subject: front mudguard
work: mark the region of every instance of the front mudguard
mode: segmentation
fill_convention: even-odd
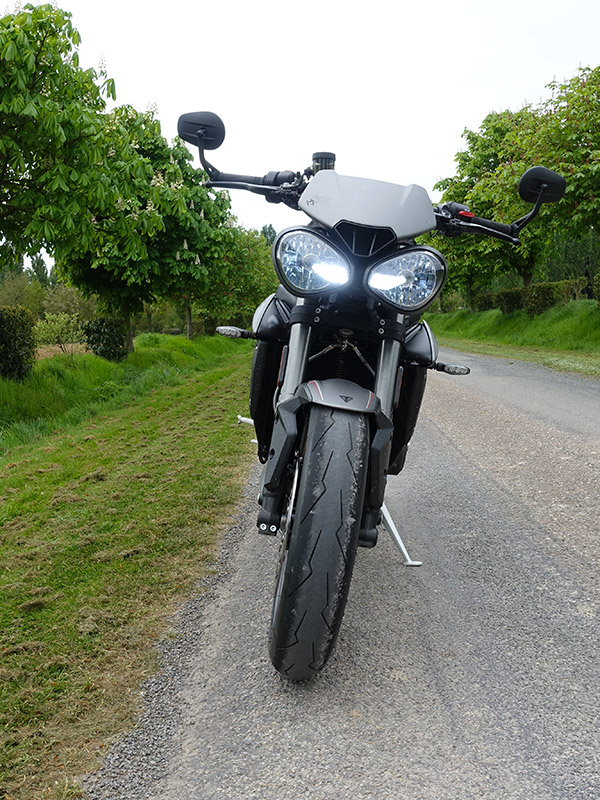
[[[318,405],[366,414],[372,419],[368,485],[365,496],[365,512],[376,518],[383,503],[392,441],[393,427],[391,420],[383,413],[379,399],[374,393],[350,381],[335,378],[319,381],[313,380],[300,385],[292,398],[278,404],[267,462],[264,469],[258,527],[265,532],[275,533],[279,524],[286,486],[287,467],[293,463],[294,454],[299,448],[303,421],[310,405]]]

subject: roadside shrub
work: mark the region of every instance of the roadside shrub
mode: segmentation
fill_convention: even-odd
[[[588,276],[581,276],[570,280],[571,287],[570,287],[572,299],[577,300],[584,299],[587,287],[588,287]]]
[[[494,295],[495,301],[495,305],[501,310],[503,314],[508,314],[524,308],[524,289],[520,288],[514,288],[512,289],[506,289],[498,292]]]
[[[0,307],[0,377],[16,380],[23,380],[33,368],[36,356],[35,351],[34,324],[32,313],[23,307]]]
[[[478,311],[485,311],[493,309],[497,307],[497,299],[495,294],[483,291],[474,296],[472,302],[473,310]]]
[[[111,317],[98,317],[92,320],[82,323],[81,328],[83,341],[94,354],[113,362],[122,361],[127,355],[126,341],[127,337],[127,326],[123,320]]]
[[[451,313],[465,307],[466,305],[464,298],[458,291],[452,290],[447,290],[442,293],[440,299],[440,310],[446,313]]]
[[[524,290],[525,297],[524,306],[526,313],[531,317],[541,314],[554,306],[570,302],[572,280],[566,280],[557,282],[533,284],[528,287]]]
[[[61,350],[65,354],[69,352],[69,346],[81,342],[82,336],[80,324],[77,315],[73,315],[65,313],[58,313],[56,314],[46,314],[45,318],[36,323],[34,332],[37,345],[58,345]],[[70,351],[72,354],[72,346]]]
[[[600,307],[600,271],[593,277],[593,292],[594,296],[598,301]]]

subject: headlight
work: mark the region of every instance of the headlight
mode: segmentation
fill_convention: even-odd
[[[275,246],[275,264],[278,275],[282,282],[293,294],[302,295],[334,290],[348,283],[351,277],[351,266],[342,254],[332,247],[326,240],[311,232],[303,229],[285,232],[280,237]]]
[[[407,313],[421,309],[430,303],[440,291],[446,278],[447,268],[441,254],[432,249],[408,249],[374,266],[367,275],[367,283],[371,291],[382,300]]]

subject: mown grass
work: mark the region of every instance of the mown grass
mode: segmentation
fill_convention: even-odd
[[[12,448],[0,458],[0,692],[0,796],[17,800],[79,796],[76,777],[89,770],[115,734],[130,724],[137,707],[137,688],[156,666],[155,643],[165,631],[169,614],[193,592],[197,580],[209,569],[218,531],[223,527],[245,481],[253,453],[247,430],[235,424],[235,414],[247,407],[250,349],[210,342],[202,369],[198,369],[198,345],[188,353],[196,364],[164,358],[160,369],[176,364],[177,381],[156,387],[157,360],[140,346],[136,356],[115,370],[102,364],[76,366],[60,365],[59,375],[94,373],[97,386],[111,379],[118,387],[91,416],[82,393],[77,403],[54,406],[49,417],[60,431]],[[83,416],[77,424],[67,421],[76,407]],[[43,381],[53,372],[43,369]]]
[[[532,319],[522,311],[504,315],[498,310],[475,312],[460,310],[450,314],[428,314],[426,318],[441,344],[474,352],[533,361],[561,370],[576,371],[592,375],[600,375],[600,308],[596,300],[583,300],[556,307]]]

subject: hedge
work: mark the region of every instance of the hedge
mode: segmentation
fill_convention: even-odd
[[[524,296],[525,290],[522,288],[513,288],[500,291],[495,296],[496,307],[498,307],[504,315],[524,308],[525,297]]]
[[[570,298],[570,281],[561,281],[559,282],[532,284],[524,290],[524,302],[523,306],[528,316],[533,317],[542,313],[554,306],[568,302]]]
[[[527,287],[502,290],[494,294],[482,292],[475,296],[473,303],[473,309],[477,311],[483,311],[498,307],[505,315],[523,309],[532,317],[542,313],[552,307],[561,304],[568,303],[570,299],[580,299],[588,284],[588,279],[584,277],[560,281],[532,284]],[[594,295],[600,300],[600,278],[598,274],[594,279]]]
[[[31,312],[21,306],[7,307],[0,307],[0,377],[16,380],[22,380],[31,372],[36,359],[36,349],[34,335],[34,320]]]

